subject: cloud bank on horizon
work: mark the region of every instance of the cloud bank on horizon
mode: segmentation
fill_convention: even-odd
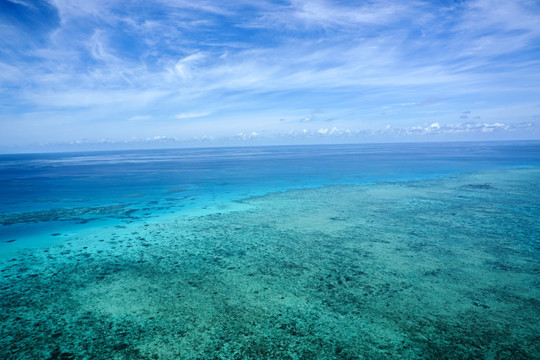
[[[39,143],[116,143],[121,144],[169,141],[194,144],[338,142],[373,141],[512,139],[540,139],[540,2],[533,0],[408,1],[388,0],[358,1],[324,0],[199,1],[177,0],[131,1],[87,0],[1,0],[0,11],[0,146],[15,147]]]

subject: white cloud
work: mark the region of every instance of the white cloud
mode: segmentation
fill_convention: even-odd
[[[210,113],[208,112],[204,112],[200,113],[182,113],[175,115],[175,118],[178,119],[189,119],[203,117],[210,115]]]
[[[189,79],[193,77],[195,71],[197,66],[205,57],[204,53],[198,52],[193,54],[192,54],[181,59],[177,62],[174,68],[177,75],[182,79]]]
[[[445,134],[486,133],[501,131],[509,132],[522,128],[534,128],[536,127],[534,123],[523,124],[519,126],[508,124],[502,122],[488,123],[476,123],[472,121],[462,123],[448,123],[442,125],[436,122],[422,126],[414,126],[407,128],[390,128],[388,127],[380,131],[380,133],[407,135],[422,135]]]
[[[504,31],[523,30],[529,33],[540,34],[540,15],[533,10],[534,6],[538,11],[538,4],[534,4],[534,2],[521,0],[508,1],[500,0],[476,0],[466,3],[467,10],[464,20],[459,27],[467,31],[482,32],[488,29],[496,29]]]
[[[34,5],[29,2],[25,0],[6,0],[8,1],[15,4],[24,6],[32,10],[36,10],[37,9]]]
[[[23,72],[18,67],[14,66],[4,63],[0,62],[0,81],[3,83],[13,82],[17,81],[21,79],[23,75]]]
[[[245,23],[242,25],[247,27],[272,28],[283,27],[300,30],[311,27],[329,28],[379,25],[392,23],[410,15],[411,7],[407,4],[398,1],[386,0],[374,2],[368,2],[361,5],[345,5],[330,1],[324,0],[292,0],[290,4],[285,5],[260,8],[262,11],[260,16]]]
[[[254,131],[253,131],[249,133],[240,132],[234,137],[239,140],[248,140],[256,138],[260,136],[260,134]]]
[[[538,4],[524,0],[505,1],[501,0],[477,0],[464,3],[464,16],[454,29],[460,33],[458,38],[463,48],[462,54],[466,56],[476,55],[489,56],[511,53],[528,47],[538,41],[540,34],[540,15],[538,11]]]
[[[292,129],[284,136],[295,138],[308,138],[317,137],[321,138],[332,137],[349,137],[355,133],[349,129],[343,128],[334,127],[332,128],[320,128],[316,130],[304,129],[298,131],[297,129]],[[356,132],[357,134],[362,131],[357,130]]]
[[[158,2],[166,6],[174,8],[184,9],[188,9],[196,11],[200,11],[209,13],[213,13],[221,15],[232,15],[235,13],[227,8],[226,4],[216,4],[215,2],[202,0],[195,1],[187,0],[158,0]]]
[[[133,121],[141,121],[150,120],[154,117],[146,115],[145,115],[136,115],[138,116],[133,116],[128,119],[128,120]]]
[[[95,30],[94,33],[89,42],[89,46],[90,52],[93,58],[97,60],[108,62],[116,62],[120,60],[115,57],[105,50],[104,40],[105,41],[103,32],[99,30]]]
[[[48,0],[51,4],[57,8],[63,23],[70,21],[76,18],[86,17],[103,18],[107,18],[111,17],[108,9],[112,2],[105,0],[95,0],[91,1],[81,0]]]
[[[133,109],[146,106],[170,93],[156,90],[142,91],[111,90],[105,91],[98,91],[84,90],[82,91],[46,91],[26,92],[23,97],[31,103],[50,108],[81,108],[96,107],[121,106],[127,109]]]

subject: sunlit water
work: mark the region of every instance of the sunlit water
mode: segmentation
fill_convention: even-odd
[[[0,358],[15,359],[141,359],[274,358],[278,359],[433,358],[539,358],[540,289],[538,284],[540,237],[540,142],[501,143],[401,144],[267,147],[15,155],[0,155],[0,270]]]

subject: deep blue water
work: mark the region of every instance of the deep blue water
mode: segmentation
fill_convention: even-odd
[[[540,166],[540,142],[490,142],[486,143],[438,143],[249,147],[65,153],[0,155],[0,214],[3,218],[0,234],[0,240],[23,237],[28,234],[62,232],[64,226],[86,226],[90,223],[101,225],[95,221],[114,220],[145,221],[165,212],[188,212],[195,209],[271,192],[295,188],[323,186],[329,184],[359,184],[427,178],[480,170]],[[88,210],[120,204],[120,210]],[[80,209],[74,213],[57,210]]]

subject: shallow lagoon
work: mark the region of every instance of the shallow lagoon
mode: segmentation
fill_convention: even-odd
[[[320,184],[311,183],[233,199],[183,210],[154,212],[145,219],[138,204],[149,195],[128,198],[130,204],[68,207],[54,217],[45,209],[17,214],[37,227],[35,237],[2,244],[4,251],[0,261],[0,357],[8,359],[230,359],[253,358],[298,359],[449,358],[522,359],[540,358],[540,290],[538,276],[540,268],[540,168],[530,166],[518,169],[480,169],[414,178],[390,179],[353,184],[348,181]],[[56,221],[64,229],[66,217],[74,223],[85,217],[97,219],[75,226],[82,231],[51,233]],[[15,213],[3,214],[5,224]],[[105,207],[120,206],[122,210]],[[21,226],[13,223],[3,227]]]

